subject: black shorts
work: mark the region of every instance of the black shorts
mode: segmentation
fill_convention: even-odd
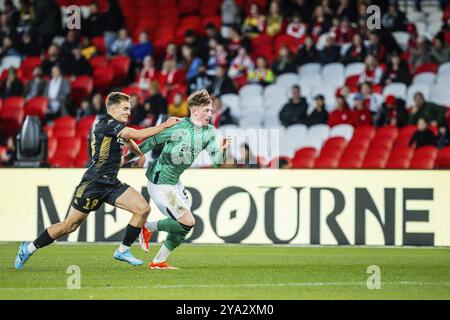
[[[94,181],[82,180],[76,189],[72,202],[72,207],[86,214],[92,211],[96,210],[105,202],[109,204],[114,206],[116,199],[122,195],[130,186],[125,183],[123,183],[118,180],[115,184],[112,185],[95,182]]]

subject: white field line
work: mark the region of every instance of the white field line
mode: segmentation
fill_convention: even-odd
[[[301,282],[299,283],[277,283],[267,284],[263,283],[249,284],[238,284],[234,285],[230,284],[216,284],[170,285],[159,285],[137,286],[114,286],[96,287],[82,286],[81,289],[174,289],[197,288],[247,288],[270,287],[311,287],[356,286],[366,287],[367,283],[365,282]],[[382,282],[381,285],[425,286],[450,286],[450,282],[428,282],[406,281],[400,281],[396,282]],[[26,287],[22,288],[0,288],[0,292],[5,291],[25,291],[48,290],[66,290],[66,287],[31,287],[29,288]]]

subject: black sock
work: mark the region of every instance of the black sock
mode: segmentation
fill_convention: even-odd
[[[124,238],[122,244],[128,247],[129,247],[133,244],[140,234],[141,228],[132,226],[133,225],[128,224],[126,230]]]
[[[45,229],[33,242],[36,248],[42,248],[54,242],[54,239],[51,238],[49,234],[47,229]]]

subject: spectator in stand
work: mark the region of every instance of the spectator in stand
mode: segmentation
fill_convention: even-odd
[[[319,53],[315,46],[313,39],[311,36],[307,35],[305,38],[305,42],[304,43],[299,49],[297,53],[297,65],[301,65],[309,63],[314,63],[319,61]]]
[[[85,36],[92,38],[103,35],[105,23],[104,18],[100,13],[98,3],[94,1],[89,6],[89,12],[88,16],[82,23],[82,30]]]
[[[42,67],[44,74],[44,75],[49,76],[53,67],[57,65],[61,62],[60,56],[60,52],[59,48],[56,44],[52,44],[48,49],[47,58],[44,59],[42,63]]]
[[[92,40],[88,37],[84,37],[81,42],[81,52],[83,56],[86,60],[89,60],[96,54],[97,50],[96,46],[94,44],[93,46]]]
[[[376,31],[373,31],[369,33],[369,43],[367,49],[367,53],[373,55],[376,59],[378,63],[383,63],[385,59],[386,55],[386,46],[380,41],[380,37]]]
[[[158,82],[154,81],[150,83],[149,92],[149,96],[144,103],[144,107],[147,113],[148,121],[145,126],[152,126],[156,123],[158,119],[161,114],[167,114],[167,101],[165,97],[161,93],[160,87]]]
[[[327,124],[328,122],[328,113],[326,109],[325,104],[324,96],[319,94],[314,99],[315,103],[315,107],[312,113],[308,116],[307,121],[308,126],[312,126],[318,124]]]
[[[431,50],[431,58],[434,63],[438,64],[442,64],[450,61],[450,49],[449,47],[443,38],[442,34],[435,36]]]
[[[264,15],[260,14],[258,4],[252,3],[250,6],[249,15],[245,19],[242,26],[242,31],[243,35],[247,36],[250,38],[254,38],[261,34],[264,30],[266,22],[266,18]]]
[[[364,97],[364,106],[370,110],[371,112],[376,113],[379,111],[380,106],[382,102],[377,98],[377,96],[372,93],[372,85],[368,82],[363,82],[359,87],[359,91]]]
[[[108,47],[108,53],[111,55],[128,55],[133,45],[132,41],[128,34],[128,31],[124,28],[119,30],[117,39],[115,39],[112,43],[110,47]]]
[[[218,97],[213,97],[213,110],[212,114],[211,123],[215,128],[219,128],[221,126],[229,124],[238,124],[236,120],[231,114],[231,110],[229,106],[225,105],[223,105],[221,99]]]
[[[408,66],[406,62],[402,60],[397,52],[394,52],[391,56],[388,64],[386,69],[383,74],[381,81],[382,84],[387,85],[394,82],[399,82],[403,83],[407,85],[410,83],[410,74]]]
[[[420,66],[424,64],[432,62],[431,61],[431,50],[429,41],[423,36],[419,36],[418,38],[417,47],[413,50],[411,52],[411,63],[413,67],[413,70],[415,70]]]
[[[182,46],[183,68],[186,72],[186,81],[188,82],[192,79],[193,79],[199,75],[199,70],[198,72],[199,66],[203,64],[202,59],[194,55],[192,48],[186,45]]]
[[[354,127],[363,126],[372,126],[373,124],[372,115],[369,109],[364,107],[364,98],[362,94],[358,93],[354,96],[354,107],[351,112],[352,116],[352,123]]]
[[[75,78],[77,76],[88,75],[92,75],[92,67],[90,63],[83,57],[81,51],[81,47],[75,47],[72,52],[72,56],[69,57],[63,61],[61,68],[63,69],[63,73],[71,75]]]
[[[386,99],[376,117],[376,123],[375,123],[377,127],[388,126],[395,126],[401,128],[406,125],[408,115],[405,107],[405,103],[402,99],[398,99],[391,95],[386,97]]]
[[[417,148],[430,145],[432,146],[436,146],[436,137],[432,131],[428,128],[428,122],[423,118],[419,118],[417,124],[417,129],[412,136],[410,141],[409,144],[411,147]]]
[[[70,30],[68,31],[67,32],[66,37],[60,48],[61,57],[64,59],[66,58],[70,58],[72,55],[73,49],[74,49],[79,46],[79,41],[78,36],[75,30]]]
[[[271,69],[267,66],[267,61],[263,56],[259,56],[256,60],[256,67],[248,72],[248,83],[255,83],[260,84],[263,86],[265,86],[274,82],[275,78],[274,74]]]
[[[294,14],[292,18],[292,20],[287,26],[286,30],[286,34],[293,37],[297,39],[301,39],[305,37],[306,36],[307,28],[308,28],[307,24],[303,23],[299,14]]]
[[[352,22],[356,22],[357,20],[357,16],[358,16],[354,5],[351,5],[349,0],[340,0],[335,12],[335,14],[340,20],[347,19]]]
[[[216,52],[217,42],[215,39],[210,39],[209,44],[209,55],[206,64],[206,69],[207,69],[206,73],[210,76],[214,76],[215,74],[218,63]]]
[[[208,23],[205,28],[206,40],[208,41],[212,39],[216,40],[217,43],[223,43],[224,41],[224,40],[221,36],[220,31],[219,31],[214,23]]]
[[[351,125],[352,123],[352,115],[350,110],[344,97],[340,96],[339,95],[336,99],[336,108],[330,114],[328,120],[328,125],[331,127],[341,124],[347,124]]]
[[[200,64],[198,68],[198,72],[196,76],[192,78],[188,81],[188,93],[189,95],[194,92],[205,89],[209,88],[211,81],[210,77],[206,72],[206,68],[204,64]]]
[[[231,26],[233,27],[230,27],[229,36],[226,46],[227,52],[228,52],[230,57],[233,58],[238,54],[239,49],[243,46],[248,47],[244,45],[244,40],[240,34],[240,33],[239,29],[235,26]]]
[[[330,0],[322,0],[321,2],[320,0],[321,5],[323,8],[325,14],[331,16],[334,14],[333,11],[332,7],[330,3]]]
[[[228,63],[228,54],[225,48],[222,44],[217,43],[214,48],[210,50],[210,56],[208,60],[207,67],[207,74],[214,77],[216,74],[217,66],[220,65],[227,65]]]
[[[271,69],[272,69],[276,76],[278,76],[285,73],[296,73],[297,69],[295,64],[291,53],[286,45],[282,45],[284,46],[281,46],[278,53],[278,57],[273,61]]]
[[[153,59],[151,55],[145,57],[143,63],[143,67],[139,73],[138,83],[138,87],[143,90],[147,90],[149,87],[150,82],[155,81],[159,81],[160,79],[160,73],[155,66],[154,60]]]
[[[408,120],[408,124],[414,125],[417,124],[419,119],[422,118],[426,120],[430,125],[436,126],[440,123],[444,123],[447,110],[447,108],[438,105],[431,102],[426,101],[422,93],[418,92],[414,94],[414,104],[410,111]]]
[[[130,107],[131,114],[129,122],[132,125],[141,125],[142,122],[147,118],[147,114],[146,111],[143,106],[139,101],[139,96],[135,93],[130,96]]]
[[[165,95],[168,95],[172,90],[176,90],[185,83],[184,76],[182,72],[176,68],[176,63],[174,59],[164,61],[163,66],[161,71],[160,84]],[[150,83],[159,82],[155,80]]]
[[[110,47],[113,42],[116,38],[119,31],[123,26],[125,21],[122,12],[122,10],[117,0],[108,0],[108,7],[106,11],[102,14],[104,37],[104,41],[107,48]]]
[[[130,50],[129,55],[133,62],[139,66],[141,65],[143,60],[145,56],[152,55],[152,45],[148,38],[148,34],[144,31],[139,34],[139,38],[138,43],[132,46]]]
[[[447,125],[440,125],[439,128],[439,130],[437,138],[437,144],[436,144],[439,149],[443,148],[450,145],[450,136]]]
[[[287,127],[294,124],[307,124],[307,115],[308,105],[305,98],[301,96],[301,89],[299,85],[293,85],[291,91],[292,98],[284,105],[279,114],[279,118],[283,126]]]
[[[282,1],[281,4],[283,7],[283,12],[290,13],[294,13],[300,15],[301,20],[304,21],[309,21],[311,18],[314,12],[314,2],[306,0],[297,0],[295,1]]]
[[[26,85],[24,91],[24,96],[27,100],[37,96],[43,96],[44,94],[47,83],[45,79],[43,77],[43,71],[41,66],[36,66],[33,71],[33,77]]]
[[[331,26],[331,23],[330,16],[326,15],[322,6],[320,5],[315,8],[314,13],[312,17],[311,22],[309,26],[309,33],[311,33],[312,37],[315,43],[318,39],[321,34],[328,32]]]
[[[67,104],[70,93],[70,83],[62,77],[61,69],[57,66],[53,66],[51,70],[51,78],[46,87],[44,95],[48,100],[48,107],[47,111],[46,120],[53,120],[60,116],[68,115]]]
[[[241,21],[240,16],[240,9],[236,4],[234,0],[223,0],[221,7],[221,14],[222,28],[221,32],[223,37],[227,40],[229,38],[231,27],[239,25]]]
[[[106,108],[104,104],[103,103],[103,99],[101,94],[99,93],[95,93],[92,98],[92,102],[91,104],[92,108],[91,113],[95,115],[101,115],[106,114]]]
[[[168,44],[167,45],[166,50],[164,58],[164,61],[169,60],[174,60],[178,62],[180,60],[178,54],[178,49],[176,44],[172,42]]]
[[[348,18],[343,18],[339,23],[338,27],[333,31],[333,35],[337,44],[341,46],[346,43],[350,43],[356,33],[356,28],[352,27]]]
[[[220,97],[221,95],[225,94],[236,93],[236,89],[232,81],[228,76],[226,70],[226,66],[224,65],[219,65],[216,70],[216,74],[215,78],[213,78],[209,91],[210,91],[212,96]]]
[[[380,83],[383,72],[383,70],[378,65],[378,63],[374,56],[370,54],[366,56],[365,61],[365,68],[360,75],[358,83],[368,82],[372,84],[378,84]]]
[[[3,166],[13,166],[16,155],[15,157],[16,146],[13,135],[6,138],[6,145],[2,153],[1,147],[0,149],[0,164]]]
[[[193,31],[190,29],[185,32],[185,38],[184,45],[189,47],[192,51],[194,56],[200,57],[202,61],[206,61],[208,57],[209,53],[208,40],[200,37]]]
[[[266,31],[267,35],[273,37],[281,33],[284,29],[283,17],[280,11],[279,3],[276,1],[271,1],[269,9],[269,13],[267,17]]]
[[[320,52],[319,55],[319,59],[320,63],[325,64],[331,63],[339,61],[340,57],[340,46],[336,45],[335,40],[333,36],[328,36],[326,39],[326,43],[324,47]]]
[[[29,56],[39,56],[41,55],[41,51],[38,43],[36,37],[32,37],[30,33],[26,32],[25,31],[20,38],[20,40],[17,44],[17,49],[20,54],[20,55],[28,57]]]
[[[17,30],[20,33],[25,33],[30,32],[31,28],[32,28],[32,24],[35,18],[35,13],[33,5],[30,0],[20,0],[19,5],[19,20]]]
[[[62,18],[61,17],[61,11],[59,5],[53,0],[41,0],[37,1],[34,1],[34,6],[35,18],[33,22],[33,27],[34,33],[38,38],[39,45],[41,50],[41,52],[45,52],[51,43],[55,35],[60,35],[62,30],[61,25]]]
[[[243,47],[241,47],[238,52],[238,55],[231,61],[230,66],[228,70],[228,75],[232,80],[236,82],[236,86],[239,87],[247,83],[247,74],[254,69],[254,65],[252,60],[246,49]]]
[[[187,102],[181,93],[177,92],[178,93],[175,93],[173,98],[173,102],[168,105],[167,112],[169,116],[180,117],[180,118],[185,117],[189,117],[190,113],[189,108]]]
[[[5,37],[3,40],[2,46],[0,49],[0,58],[8,57],[13,56],[21,57],[21,56],[20,52],[16,49],[14,44],[11,38],[9,37]]]
[[[407,27],[407,19],[405,14],[401,11],[399,9],[398,3],[389,3],[388,11],[382,15],[382,21],[381,19],[382,28],[389,32],[398,31],[406,31]]]
[[[363,42],[361,35],[357,34],[355,34],[352,39],[352,44],[346,51],[342,60],[344,64],[347,64],[357,62],[363,62],[366,56],[367,52],[366,48]]]
[[[93,109],[90,103],[89,99],[85,98],[81,101],[79,108],[76,111],[76,117],[77,121],[88,116],[93,115]]]
[[[4,99],[15,96],[21,96],[23,91],[23,85],[22,83],[17,77],[15,69],[11,67],[8,70],[7,78],[6,79],[2,84],[0,88],[0,94],[2,99]]]

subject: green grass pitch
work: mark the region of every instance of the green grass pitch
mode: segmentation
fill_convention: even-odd
[[[158,249],[158,245],[151,246],[149,255],[142,252],[137,244],[132,249],[135,255],[147,262],[142,267],[135,267],[113,259],[112,255],[117,245],[109,244],[99,244],[53,245],[38,252],[29,260],[23,269],[18,271],[13,268],[13,262],[18,249],[18,243],[0,244],[0,299],[219,299],[450,299],[450,248],[392,248],[370,247],[311,247],[243,245],[182,245],[168,260],[180,270],[149,270],[146,264]],[[68,275],[67,268],[71,265],[78,265],[81,271],[81,290],[69,290],[66,286]],[[367,286],[367,267],[377,264],[381,273],[381,288],[369,290]]]

